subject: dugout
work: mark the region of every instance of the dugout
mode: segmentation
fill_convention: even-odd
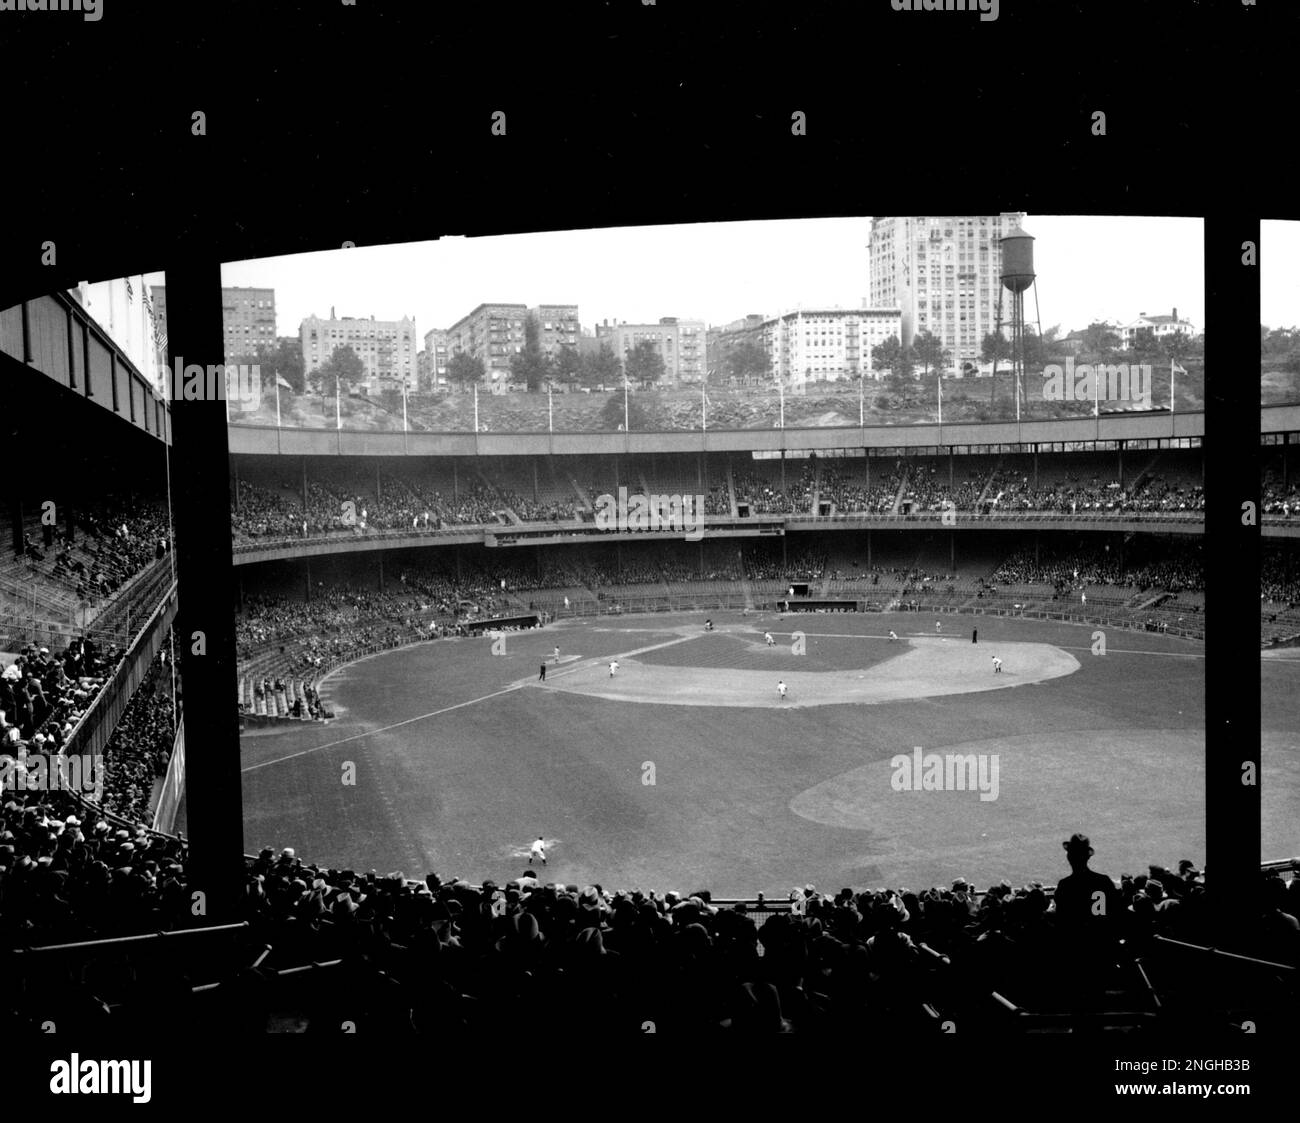
[[[860,610],[859,601],[852,600],[792,599],[779,602],[779,606],[783,611],[792,613],[803,612],[856,612]]]
[[[520,615],[470,621],[465,621],[463,626],[469,635],[478,635],[491,631],[513,629],[527,629],[539,626],[540,620],[537,613],[526,613]]]

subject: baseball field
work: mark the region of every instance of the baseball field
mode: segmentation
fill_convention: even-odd
[[[320,690],[336,720],[247,731],[241,742],[247,849],[292,845],[307,859],[335,867],[504,881],[523,872],[532,839],[547,840],[547,879],[604,886],[784,897],[792,885],[925,887],[957,878],[1054,881],[1066,871],[1061,841],[1077,830],[1092,836],[1096,867],[1116,875],[1187,858],[1204,862],[1204,665],[1202,645],[1168,636],[1014,619],[913,614],[748,615],[719,613],[706,633],[703,614],[600,617],[518,633],[419,644],[349,664],[324,679]],[[1266,707],[1265,851],[1300,853],[1300,774],[1284,701],[1293,695],[1300,664],[1277,661],[1265,670],[1283,710]]]

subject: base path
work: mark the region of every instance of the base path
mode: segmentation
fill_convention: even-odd
[[[632,655],[620,657],[617,676],[609,676],[607,663],[583,663],[536,687],[594,696],[616,701],[694,706],[799,708],[809,706],[878,703],[1012,688],[1072,674],[1080,668],[1078,659],[1054,645],[1024,642],[998,643],[996,653],[1003,661],[1002,674],[993,673],[992,645],[972,645],[968,640],[918,637],[897,643],[898,655],[867,668],[816,672],[791,671],[786,665],[767,671],[715,667],[675,666],[641,663]],[[787,684],[789,694],[783,702],[775,689],[779,678]]]

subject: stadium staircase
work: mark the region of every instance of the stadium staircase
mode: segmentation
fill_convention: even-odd
[[[993,488],[996,481],[999,477],[1003,462],[1003,457],[999,456],[997,461],[990,473],[988,478],[975,503],[975,510],[979,511],[983,509],[983,504],[987,501],[989,493]]]
[[[516,513],[506,500],[504,495],[498,487],[491,481],[487,477],[480,467],[477,472],[478,479],[499,504],[501,509],[508,517],[512,525],[522,525],[524,520]]]
[[[307,702],[306,688],[314,684],[316,668],[310,677],[303,677],[293,668],[293,653],[288,651],[283,655],[277,651],[259,654],[241,665],[237,699],[246,713],[261,717],[291,721],[312,720],[305,715],[302,719],[293,718],[292,713],[294,704],[301,698],[305,709]],[[257,687],[266,679],[271,679],[272,689],[265,689],[259,697]],[[285,686],[283,690],[273,690],[274,681],[283,679]]]
[[[594,510],[591,499],[580,485],[572,473],[566,471],[565,476],[578,499],[583,511],[589,514],[594,514]]]
[[[734,481],[733,469],[730,460],[728,460],[726,470],[726,481],[732,519],[738,517],[738,506]],[[746,590],[747,605],[749,603],[750,597],[748,590]]]
[[[900,482],[889,512],[892,515],[898,515],[901,502],[907,490],[912,471],[910,464],[901,474]]]
[[[1161,457],[1158,451],[1139,473],[1126,490],[1132,495],[1136,495],[1145,485],[1148,480],[1154,473],[1159,465]]]

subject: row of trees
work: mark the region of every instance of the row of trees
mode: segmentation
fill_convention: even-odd
[[[523,350],[510,358],[510,381],[536,391],[551,383],[572,387],[620,386],[624,380],[644,388],[660,383],[666,371],[663,357],[653,344],[644,340],[623,359],[606,342],[595,352],[582,352],[566,344],[550,355],[542,350],[538,320],[531,315],[526,322]],[[337,384],[350,393],[366,378],[365,364],[349,345],[340,346],[315,370],[305,375],[300,346],[287,338],[232,360],[242,365],[259,365],[264,385],[271,386],[278,376],[296,393],[324,394]],[[1203,345],[1176,334],[1157,340],[1148,328],[1138,332],[1131,349],[1121,351],[1119,337],[1104,323],[1093,323],[1084,330],[1073,350],[1079,362],[1117,362],[1120,358],[1179,362],[1202,355]],[[949,369],[953,357],[937,336],[929,331],[919,333],[907,348],[896,336],[871,348],[874,368],[888,371],[887,381],[899,391],[915,379]],[[729,349],[715,368],[717,376],[744,384],[764,383],[771,377],[772,361],[766,350],[757,340],[745,340]],[[1300,330],[1260,328],[1265,365],[1300,373]],[[1053,326],[1041,335],[1029,330],[1024,339],[1026,366],[1037,370],[1064,357],[1065,349],[1059,346],[1060,326]],[[481,359],[459,351],[448,361],[447,380],[463,390],[484,380],[487,372]],[[1010,342],[991,332],[981,342],[981,361],[1010,364]]]
[[[1293,374],[1300,373],[1300,330],[1295,327],[1270,329],[1261,324],[1261,357],[1263,369],[1267,371],[1282,371]]]

